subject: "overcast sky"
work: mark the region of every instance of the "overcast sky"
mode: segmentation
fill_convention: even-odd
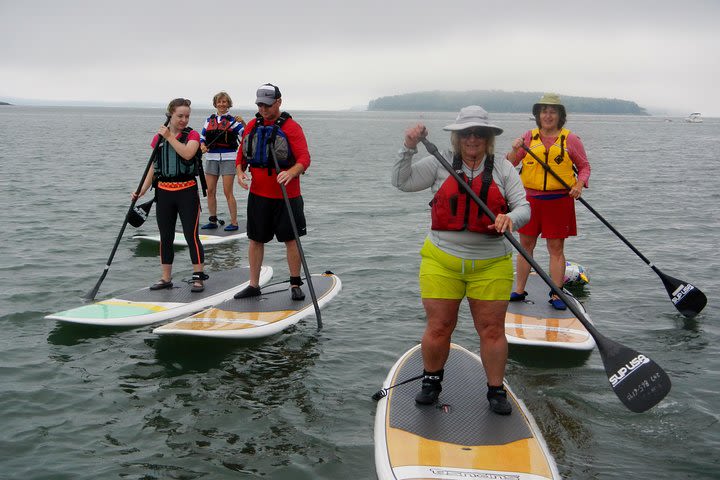
[[[720,0],[665,1],[627,0],[553,2],[464,0],[260,1],[120,1],[0,0],[0,99],[37,99],[165,104],[171,97],[190,97],[194,105],[210,107],[213,93],[227,89],[238,108],[252,108],[256,86],[268,81],[282,89],[285,109],[344,109],[365,104],[375,97],[429,90],[496,89],[510,91],[552,91],[567,95],[616,98],[635,101],[642,107],[683,116],[696,110],[707,116],[720,116],[720,33]]]

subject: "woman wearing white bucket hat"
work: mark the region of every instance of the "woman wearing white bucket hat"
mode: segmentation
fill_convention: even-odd
[[[451,336],[458,319],[458,310],[463,298],[467,297],[475,327],[480,337],[480,351],[488,382],[487,398],[493,412],[506,415],[512,411],[502,386],[507,358],[507,343],[504,330],[504,321],[513,280],[512,249],[501,234],[529,221],[530,211],[524,189],[517,172],[506,159],[494,159],[494,137],[502,133],[502,129],[490,123],[487,112],[478,105],[462,108],[455,122],[443,128],[451,133],[452,148],[444,157],[453,159],[453,166],[497,217],[492,223],[432,154],[416,162],[411,161],[418,143],[427,133],[424,125],[420,124],[409,128],[405,134],[405,140],[393,169],[392,184],[402,191],[415,192],[430,188],[434,195],[431,205],[432,226],[421,250],[420,281],[421,295],[427,318],[426,328],[422,339],[423,379],[421,390],[415,398],[418,404],[431,404],[436,402],[442,389],[441,383],[449,353]]]
[[[584,187],[588,186],[590,167],[582,142],[576,135],[564,128],[567,113],[557,94],[545,94],[532,108],[537,126],[513,142],[511,151],[506,156],[515,166],[522,162],[521,175],[532,210],[530,222],[518,230],[522,247],[532,256],[539,234],[546,239],[549,256],[549,270],[551,278],[558,288],[562,288],[566,262],[564,254],[564,242],[567,237],[576,235],[576,224],[574,200],[580,196]],[[515,289],[510,296],[510,301],[523,301],[527,295],[525,287],[530,271],[530,265],[522,256],[517,257],[518,276]],[[555,309],[563,310],[567,308],[563,301],[551,291],[549,301]],[[567,189],[534,158],[540,157],[571,189]],[[522,146],[527,147],[533,154],[526,152]]]

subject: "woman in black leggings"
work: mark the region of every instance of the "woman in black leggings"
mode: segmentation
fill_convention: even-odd
[[[204,280],[208,277],[203,273],[204,261],[204,250],[198,235],[198,227],[200,215],[200,204],[196,177],[199,173],[200,152],[199,147],[200,137],[198,133],[187,126],[190,118],[190,100],[179,98],[171,101],[168,106],[167,114],[170,119],[168,126],[161,126],[152,142],[152,148],[160,141],[154,161],[140,191],[140,197],[152,186],[156,186],[156,216],[161,239],[160,248],[162,275],[161,279],[150,287],[151,290],[158,290],[172,287],[172,265],[174,258],[173,246],[177,216],[180,218],[193,266],[193,283],[191,291],[201,293],[204,289]],[[133,192],[133,199],[137,198]]]

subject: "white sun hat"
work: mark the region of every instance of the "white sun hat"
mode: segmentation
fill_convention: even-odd
[[[495,125],[490,123],[488,112],[480,106],[472,105],[461,109],[454,123],[443,127],[443,130],[448,131],[458,131],[474,127],[486,128],[492,130],[495,135],[499,135],[503,133],[503,129]]]

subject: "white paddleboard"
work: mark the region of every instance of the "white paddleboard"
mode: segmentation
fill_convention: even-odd
[[[232,298],[234,294],[249,284],[249,266],[225,271],[207,272],[210,277],[205,283],[205,291],[198,293],[190,292],[191,284],[176,279],[172,288],[152,291],[148,287],[114,298],[109,299],[48,315],[45,318],[67,323],[117,327],[146,325],[199,311]],[[266,284],[272,278],[273,268],[264,266],[261,271],[261,283]]]
[[[505,321],[505,332],[508,343],[512,344],[574,350],[591,351],[595,346],[595,341],[583,325],[574,315],[569,308],[565,310],[555,310],[548,301],[550,289],[540,276],[534,273],[529,276],[526,288],[528,295],[524,301],[513,302],[509,303]],[[590,320],[589,316],[580,302],[568,292],[564,291],[572,303]]]
[[[446,365],[442,391],[436,405],[416,405],[414,398],[421,385],[420,379],[391,389],[388,395],[378,401],[374,431],[376,473],[379,480],[460,479],[500,479],[527,480],[560,479],[556,464],[533,418],[522,401],[504,384],[514,411],[507,417],[490,412],[486,396],[486,381],[481,358],[456,344],[451,344],[451,351]],[[417,345],[401,356],[390,371],[382,387],[386,388],[423,373],[421,346]]]
[[[301,301],[292,300],[288,282],[265,286],[260,296],[241,299],[231,299],[189,317],[155,328],[154,333],[161,335],[179,335],[221,338],[258,338],[275,334],[295,324],[304,317],[315,314],[314,306],[307,284],[302,287],[306,298]],[[338,276],[328,273],[311,275],[319,307],[321,308],[338,294],[342,285]]]
[[[200,230],[198,235],[203,246],[214,245],[247,238],[247,233],[242,225],[239,229],[234,231],[225,231],[223,227],[211,230]],[[160,243],[160,235],[159,234],[135,234],[132,238],[136,240],[156,243]],[[177,246],[189,246],[182,231],[176,231],[173,244]]]

